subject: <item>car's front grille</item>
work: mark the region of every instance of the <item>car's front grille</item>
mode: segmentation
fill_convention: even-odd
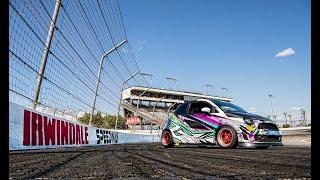
[[[277,142],[281,141],[281,136],[269,135],[256,135],[255,138],[256,141],[261,142]],[[277,126],[275,124],[271,123],[261,123],[258,125],[258,129],[260,129],[264,132],[267,132],[269,130],[277,131],[279,130]]]
[[[271,123],[261,123],[258,125],[258,129],[262,129],[273,130],[278,130],[278,128],[275,124]]]
[[[263,136],[258,135],[256,137],[255,135],[255,140],[259,142],[277,142],[281,141],[281,136],[271,136],[261,135]]]

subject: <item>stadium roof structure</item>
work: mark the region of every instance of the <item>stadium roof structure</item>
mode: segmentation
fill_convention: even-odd
[[[216,99],[229,102],[232,101],[232,98],[223,97],[208,95],[203,94],[194,92],[186,91],[182,91],[170,89],[161,89],[159,88],[134,86],[123,90],[122,95],[122,99],[125,100],[129,100],[127,99],[134,100],[152,101],[156,102],[160,100],[162,101],[160,102],[177,103],[182,103],[186,101],[194,100],[202,98],[203,99]]]

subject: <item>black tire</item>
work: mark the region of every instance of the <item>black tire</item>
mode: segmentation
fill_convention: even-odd
[[[256,147],[256,149],[267,149],[271,146],[262,146],[260,147]]]
[[[223,148],[235,148],[238,144],[238,139],[236,131],[231,127],[229,126],[222,126],[218,131],[216,137],[216,141],[219,146]]]
[[[166,129],[162,131],[161,139],[161,143],[165,148],[169,148],[174,147],[174,143],[172,135],[170,131]],[[168,138],[170,139],[167,139]]]

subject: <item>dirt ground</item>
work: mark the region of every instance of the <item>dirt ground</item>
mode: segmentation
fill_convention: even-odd
[[[97,178],[102,179],[111,178],[148,179],[152,178],[171,179],[189,179],[193,178],[208,179],[226,178],[245,179],[254,177],[261,178],[311,178],[311,147],[294,146],[272,147],[266,150],[247,148],[227,149],[223,149],[213,146],[204,147],[190,146],[182,146],[174,148],[165,149],[158,143],[153,144],[133,144],[111,145],[96,147],[85,147],[44,150],[12,151],[9,156],[10,160],[10,178],[81,178]]]

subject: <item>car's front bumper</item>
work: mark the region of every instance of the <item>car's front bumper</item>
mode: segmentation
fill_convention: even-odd
[[[239,141],[239,146],[244,147],[259,147],[274,146],[283,146],[283,143],[281,142],[244,142],[240,143]]]

